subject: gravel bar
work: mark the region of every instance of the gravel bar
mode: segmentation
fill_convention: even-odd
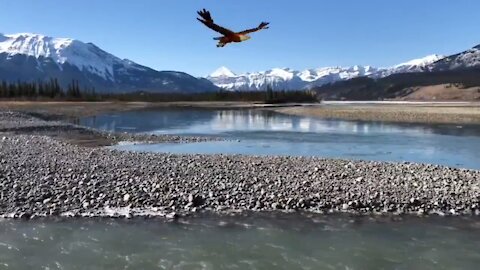
[[[11,218],[32,218],[46,216],[89,217],[99,216],[122,217],[145,216],[158,216],[170,218],[203,211],[225,214],[246,211],[302,211],[324,213],[345,212],[355,214],[480,215],[480,171],[452,168],[442,166],[422,164],[355,161],[332,159],[293,157],[277,157],[230,155],[175,155],[171,154],[126,152],[102,147],[87,147],[73,144],[57,138],[37,133],[43,129],[66,130],[65,125],[71,128],[83,128],[64,123],[45,121],[22,113],[0,112],[0,216]]]
[[[141,133],[134,134],[130,133],[119,133],[102,131],[61,121],[49,120],[51,116],[34,113],[30,114],[22,112],[0,111],[0,133],[23,134],[46,135],[52,137],[56,137],[75,144],[79,144],[91,146],[104,146],[117,144],[122,142],[145,143],[150,143],[175,142],[179,143],[198,142],[223,140],[222,139],[213,137],[200,137],[186,136],[164,135],[145,134]],[[87,140],[89,144],[81,143]]]

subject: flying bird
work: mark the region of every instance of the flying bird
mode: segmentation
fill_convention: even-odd
[[[269,23],[265,22],[260,23],[258,27],[250,29],[245,30],[240,32],[233,32],[233,31],[218,25],[214,23],[214,21],[211,16],[210,12],[205,9],[197,12],[201,18],[196,18],[201,22],[209,28],[223,35],[224,36],[213,38],[218,41],[217,47],[224,47],[226,44],[234,42],[242,42],[247,40],[251,38],[248,34],[268,28]]]

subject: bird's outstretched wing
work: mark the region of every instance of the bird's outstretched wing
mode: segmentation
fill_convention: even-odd
[[[237,33],[238,34],[246,34],[262,30],[264,29],[268,29],[269,27],[268,28],[269,23],[267,22],[262,22],[258,27],[251,29],[245,30],[241,32]]]
[[[197,12],[198,14],[201,18],[202,19],[198,18],[197,19],[209,28],[226,36],[230,35],[235,34],[234,32],[230,30],[215,24],[211,16],[210,12],[205,9],[202,10]]]

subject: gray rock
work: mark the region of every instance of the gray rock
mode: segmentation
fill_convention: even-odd
[[[62,138],[80,132],[93,133],[97,131],[56,121],[46,121],[19,113],[7,113],[0,110],[0,130],[2,138],[0,145],[0,216],[8,216],[32,218],[44,215],[96,216],[104,214],[104,207],[125,209],[127,203],[132,210],[126,216],[134,216],[143,210],[155,209],[176,215],[188,214],[192,211],[239,212],[246,210],[298,209],[304,211],[324,212],[347,211],[362,214],[369,212],[454,215],[480,215],[480,172],[476,171],[409,163],[392,163],[313,158],[223,155],[182,155],[123,152],[102,147],[82,147],[65,142]],[[162,136],[115,134],[117,138],[145,139],[160,141],[186,141],[191,140],[177,136]],[[49,137],[53,134],[63,136]]]

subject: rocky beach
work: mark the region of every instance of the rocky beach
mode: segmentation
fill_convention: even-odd
[[[84,145],[74,138],[86,133],[91,141],[102,137],[105,145],[126,141],[180,142],[210,139],[178,136],[111,134],[59,121],[50,121],[38,114],[2,111],[0,115],[0,216],[14,218],[32,218],[44,216],[92,217],[97,216],[131,217],[138,216],[156,216],[172,218],[197,212],[234,213],[245,211],[299,211],[325,213],[345,212],[355,214],[480,215],[480,171],[423,164],[356,161],[299,157],[272,157],[229,155],[180,155],[153,153],[125,152],[92,144]]]

